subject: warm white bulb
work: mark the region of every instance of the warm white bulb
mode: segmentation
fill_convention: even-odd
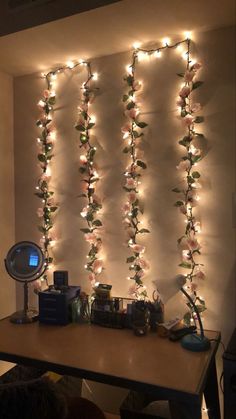
[[[56,74],[52,74],[51,77],[51,79],[55,80],[57,77],[57,75]]]
[[[184,34],[185,38],[187,39],[191,39],[192,33],[189,31],[185,31]]]
[[[158,50],[154,52],[154,56],[158,58],[160,58],[162,54],[162,52]]]
[[[93,78],[95,81],[98,80],[98,73],[93,73]]]
[[[184,60],[187,60],[188,58],[188,53],[187,52],[183,52],[185,53],[181,53],[183,54],[181,55]]]
[[[165,37],[167,38],[163,38],[162,42],[163,46],[168,46],[170,43],[170,38],[169,38]]]
[[[74,66],[75,65],[73,61],[69,61],[66,63],[67,67],[72,69]]]
[[[133,48],[136,49],[140,48],[141,44],[140,42],[136,42],[133,44]]]
[[[97,122],[96,121],[96,118],[93,114],[90,118],[90,122],[93,123]]]

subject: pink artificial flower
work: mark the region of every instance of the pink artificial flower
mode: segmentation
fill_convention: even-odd
[[[97,237],[95,233],[93,232],[91,233],[86,233],[84,236],[86,241],[87,241],[91,244],[95,244],[97,241]]]
[[[195,113],[200,111],[201,109],[201,104],[199,103],[193,103],[191,106],[191,112]]]
[[[136,200],[137,199],[136,194],[134,191],[132,191],[128,194],[128,198],[130,203],[134,203]]]
[[[50,91],[48,90],[44,90],[43,95],[45,98],[49,98],[50,96]]]
[[[80,162],[83,164],[87,164],[87,160],[88,161],[86,156],[84,155],[80,155]]]
[[[193,189],[189,191],[188,192],[187,196],[188,200],[196,199],[198,195],[197,194],[196,190],[193,190]]]
[[[197,71],[202,67],[202,64],[200,63],[195,63],[194,65],[193,63],[192,70]]]
[[[122,207],[122,211],[125,215],[130,212],[131,208],[131,206],[129,202],[126,202]]]
[[[125,186],[129,188],[135,188],[136,184],[136,181],[132,178],[127,178],[126,180],[126,184]]]
[[[192,82],[193,79],[195,75],[195,72],[193,71],[189,71],[187,70],[184,75],[184,78],[186,82]]]
[[[191,255],[189,251],[190,250],[182,250],[182,260],[185,261],[189,261],[191,259]]]
[[[191,251],[198,250],[201,248],[201,247],[199,243],[196,238],[195,238],[193,234],[192,234],[187,238],[186,243],[188,247]]]
[[[145,246],[137,244],[130,244],[129,247],[132,248],[135,253],[144,253],[145,251]]]
[[[87,216],[88,212],[88,208],[86,207],[84,207],[82,211],[81,210],[80,215],[84,218]]]
[[[93,269],[95,274],[98,274],[102,272],[103,266],[103,261],[100,259],[96,259],[93,264]]]
[[[190,169],[191,165],[190,161],[187,159],[185,160],[181,160],[178,166],[175,167],[179,170],[184,170],[188,171]]]
[[[145,259],[141,258],[140,257],[137,261],[139,265],[143,270],[146,270],[150,269],[150,265],[149,264]]]
[[[196,283],[191,283],[190,286],[191,291],[194,292],[197,290],[198,286]]]
[[[203,271],[200,270],[199,269],[195,275],[195,279],[196,278],[200,280],[204,280],[205,279],[205,275]]]
[[[42,99],[37,103],[39,104],[37,104],[40,109],[44,108],[45,107],[45,103]]]
[[[181,205],[179,208],[180,212],[185,215],[186,213],[187,215],[187,209],[185,205]]]
[[[132,124],[128,123],[126,124],[121,128],[121,132],[124,134],[128,133],[131,129],[131,125]]]
[[[183,125],[187,127],[189,127],[193,124],[194,120],[194,117],[192,115],[188,114],[183,118],[182,119]]]
[[[42,284],[41,280],[35,280],[33,283],[34,292],[37,294],[41,291],[42,291]]]
[[[128,291],[128,295],[131,297],[136,297],[137,295],[137,291],[138,289],[136,284],[134,284],[130,286]]]
[[[125,229],[127,227],[130,227],[131,224],[129,219],[127,218],[126,218],[121,222],[125,225]]]
[[[176,103],[177,105],[177,106],[181,107],[185,106],[185,100],[181,97],[180,96]]]
[[[37,210],[37,214],[39,218],[43,217],[44,216],[44,212],[43,208],[38,208]]]
[[[96,280],[96,278],[95,274],[91,272],[90,274],[89,272],[88,278],[90,282],[92,282]]]
[[[140,278],[142,278],[145,274],[145,273],[142,269],[138,271],[137,270],[136,275]]]
[[[139,110],[136,108],[130,108],[132,109],[128,110],[125,112],[128,117],[132,119],[135,119],[139,113]]]
[[[101,239],[97,239],[96,245],[97,251],[100,251],[102,247],[102,243]]]
[[[179,96],[183,98],[185,98],[189,95],[191,90],[189,86],[183,86],[179,93]]]
[[[44,181],[48,182],[51,178],[51,175],[50,175],[45,172],[41,175],[40,180],[41,181],[43,182]]]

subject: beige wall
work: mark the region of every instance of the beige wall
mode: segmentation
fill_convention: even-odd
[[[0,87],[1,91],[0,100],[0,142],[1,146],[0,163],[0,189],[1,193],[0,206],[0,227],[1,231],[0,254],[0,279],[1,283],[0,300],[0,318],[3,318],[15,311],[15,283],[7,274],[4,265],[4,259],[10,247],[14,244],[15,236],[15,218],[14,195],[14,165],[13,142],[13,80],[11,76],[0,72]],[[10,364],[4,362],[0,362],[0,374],[1,374],[8,369]]]
[[[14,197],[14,164],[13,141],[13,82],[12,77],[4,73],[0,73],[0,84],[1,88],[0,103],[0,134],[1,144],[0,167],[0,188],[1,192],[0,209],[1,240],[0,247],[0,273],[1,281],[0,304],[0,317],[4,317],[10,314],[15,309],[15,283],[6,273],[4,265],[4,259],[9,249],[14,243],[15,216]]]
[[[232,219],[232,194],[235,189],[235,99],[234,86],[235,80],[234,27],[196,34],[196,47],[193,55],[199,58],[203,65],[200,77],[205,83],[196,93],[196,99],[202,103],[205,122],[202,128],[208,141],[202,145],[208,155],[199,165],[203,186],[199,210],[202,227],[201,239],[203,250],[202,259],[208,279],[200,287],[208,306],[204,321],[207,328],[220,329],[226,343],[235,325],[235,231]],[[143,178],[145,218],[151,234],[143,239],[147,249],[147,256],[151,264],[151,269],[146,278],[146,283],[151,293],[153,280],[157,278],[163,295],[167,294],[172,278],[180,271],[178,267],[179,257],[176,247],[176,240],[183,231],[183,218],[173,206],[175,197],[171,190],[179,182],[179,176],[175,168],[182,153],[177,143],[183,132],[181,125],[176,116],[175,101],[180,79],[174,74],[183,70],[183,62],[174,51],[168,51],[162,59],[139,64],[138,75],[145,85],[141,99],[144,120],[149,124],[145,135],[144,149],[148,168]],[[128,272],[125,262],[128,252],[123,244],[125,238],[121,222],[120,208],[125,198],[122,188],[122,172],[125,166],[126,157],[122,152],[122,143],[120,128],[124,122],[121,98],[125,87],[122,79],[125,66],[130,60],[130,52],[103,57],[92,61],[93,69],[100,74],[98,82],[100,90],[93,107],[98,122],[94,133],[98,150],[97,157],[102,173],[100,191],[104,198],[104,252],[106,256],[106,269],[100,280],[113,284],[113,295],[126,295],[129,283],[125,280]],[[57,269],[69,269],[70,284],[81,284],[84,289],[90,291],[84,267],[87,246],[80,231],[84,224],[79,214],[84,202],[76,197],[80,192],[80,178],[78,172],[78,136],[73,127],[75,122],[81,83],[86,73],[81,70],[59,74],[55,122],[58,132],[58,140],[55,147],[52,184],[61,207],[55,218],[55,227],[59,240],[54,252]],[[16,240],[29,239],[39,241],[36,211],[40,201],[33,194],[39,172],[36,158],[37,152],[36,139],[38,131],[34,123],[40,113],[36,105],[45,84],[38,74],[15,78],[15,146],[16,212]],[[178,296],[169,302],[166,307],[169,316],[182,310],[182,297]]]

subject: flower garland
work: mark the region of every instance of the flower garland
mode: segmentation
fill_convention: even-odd
[[[146,287],[143,283],[143,278],[147,269],[149,269],[149,264],[143,256],[146,247],[138,243],[138,236],[150,232],[147,228],[139,228],[142,223],[140,216],[143,212],[140,205],[140,201],[139,197],[141,180],[142,175],[141,171],[146,169],[147,165],[141,158],[140,143],[144,134],[142,131],[148,124],[139,120],[139,115],[140,111],[136,99],[137,92],[141,89],[141,83],[135,79],[136,62],[138,58],[138,50],[133,51],[133,60],[131,65],[127,66],[128,73],[124,79],[127,84],[127,93],[122,97],[125,104],[125,114],[128,119],[127,124],[122,128],[123,138],[126,143],[123,152],[129,155],[129,163],[124,173],[125,181],[123,188],[127,194],[127,200],[122,208],[123,212],[123,223],[126,231],[128,248],[132,251],[133,255],[128,257],[126,262],[130,264],[129,269],[132,273],[127,280],[133,280],[134,284],[129,288],[129,294],[139,299],[144,299],[147,295]]]
[[[37,227],[42,234],[42,237],[40,241],[45,259],[45,273],[43,277],[48,286],[48,271],[53,261],[53,259],[50,253],[50,247],[55,239],[51,231],[53,224],[53,214],[58,208],[57,204],[55,204],[53,196],[54,192],[50,188],[49,184],[51,176],[50,163],[53,157],[52,151],[53,149],[53,144],[56,137],[54,128],[52,123],[53,107],[56,101],[55,92],[52,88],[52,81],[55,77],[55,72],[49,72],[45,77],[47,84],[47,89],[43,91],[43,96],[38,103],[39,108],[42,110],[42,113],[36,123],[36,124],[41,130],[41,135],[36,139],[40,148],[40,152],[38,155],[38,159],[42,172],[39,178],[35,195],[39,197],[42,202],[42,206],[37,209],[37,214],[41,221],[41,224]]]
[[[89,62],[83,62],[87,69],[87,80],[83,83],[82,92],[82,98],[79,110],[79,118],[74,128],[80,132],[80,148],[84,151],[80,156],[80,166],[79,170],[82,175],[82,194],[79,196],[86,198],[86,205],[80,213],[82,218],[86,220],[87,226],[86,228],[81,228],[81,230],[84,234],[85,239],[89,244],[89,250],[87,256],[87,263],[85,264],[85,268],[89,273],[89,278],[92,287],[94,287],[98,276],[104,268],[103,265],[103,261],[99,253],[102,247],[102,240],[101,235],[102,223],[98,215],[98,213],[102,208],[101,200],[96,193],[96,187],[100,177],[94,164],[94,160],[96,152],[96,148],[91,142],[91,130],[95,125],[95,118],[89,113],[89,108],[94,96],[96,89],[92,87],[92,81],[97,79],[97,74],[91,72],[91,66]]]
[[[185,149],[185,153],[177,167],[178,171],[184,171],[184,188],[174,188],[173,192],[181,195],[181,199],[176,201],[175,205],[185,217],[186,226],[184,234],[178,240],[178,244],[181,249],[182,255],[182,260],[179,266],[189,270],[186,276],[187,281],[186,288],[190,291],[200,313],[206,309],[204,299],[197,295],[198,284],[194,280],[203,280],[205,275],[202,269],[203,264],[198,262],[198,257],[201,253],[201,246],[198,240],[198,233],[200,233],[200,223],[196,218],[194,210],[198,203],[199,199],[198,191],[201,186],[199,182],[200,174],[196,167],[197,164],[203,157],[201,150],[195,147],[194,143],[199,139],[203,138],[203,134],[196,132],[195,125],[200,123],[204,120],[203,116],[195,116],[201,109],[201,104],[192,102],[192,92],[204,82],[195,80],[198,71],[201,67],[201,64],[191,60],[190,55],[190,40],[187,40],[186,65],[186,69],[184,73],[177,74],[185,81],[180,91],[177,103],[180,109],[180,114],[183,125],[186,130],[185,136],[178,142]],[[186,323],[190,323],[192,318],[194,320],[195,316],[189,303],[187,303],[190,311],[186,313],[184,318]]]

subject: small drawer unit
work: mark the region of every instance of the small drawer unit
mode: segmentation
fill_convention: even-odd
[[[39,293],[39,321],[42,323],[58,325],[64,325],[68,324],[71,320],[71,303],[74,298],[78,297],[80,290],[80,286],[70,286],[60,291],[50,290],[50,289]]]

